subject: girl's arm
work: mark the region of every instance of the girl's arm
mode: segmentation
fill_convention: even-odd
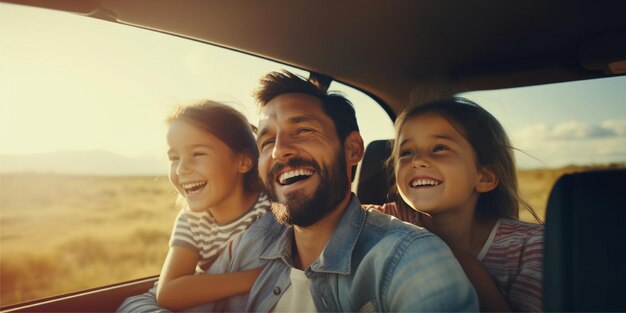
[[[173,311],[180,310],[202,304],[219,300],[236,295],[244,293],[249,291],[263,268],[261,268],[240,272],[220,274],[202,274],[194,275],[196,266],[199,258],[197,252],[182,247],[172,246],[169,251],[159,279],[156,296],[158,305],[162,307]]]
[[[500,292],[492,278],[476,258],[469,254],[462,252],[452,250],[455,256],[461,265],[466,275],[474,287],[477,293],[481,312],[512,312],[506,300]]]

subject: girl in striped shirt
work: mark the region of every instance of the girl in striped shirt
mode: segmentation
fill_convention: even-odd
[[[477,291],[482,311],[542,311],[542,299],[543,226],[518,221],[519,204],[525,205],[540,223],[538,216],[519,198],[513,152],[508,137],[500,124],[490,113],[471,101],[459,97],[412,107],[399,116],[396,122],[396,138],[388,165],[393,165],[395,183],[393,189],[398,196],[395,203],[385,204],[382,210],[403,220],[426,228],[440,237],[450,246]]]
[[[170,249],[162,269],[157,287],[156,298],[158,305],[174,311],[248,292],[260,273],[260,269],[219,275],[196,274],[196,268],[206,270],[234,237],[240,234],[270,209],[269,197],[261,193],[257,167],[258,151],[252,128],[245,117],[233,108],[211,101],[202,101],[195,104],[183,107],[168,118],[167,142],[169,146],[168,155],[170,162],[170,181],[177,191],[184,205],[176,220],[170,242]]]

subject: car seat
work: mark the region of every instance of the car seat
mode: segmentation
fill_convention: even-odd
[[[626,285],[626,170],[613,170],[595,171],[567,174],[558,179],[550,194],[546,214],[544,256],[544,311],[614,311],[626,311]]]
[[[376,140],[369,143],[365,151],[359,173],[359,178],[357,186],[357,196],[362,204],[376,204],[381,205],[389,201],[387,196],[389,187],[388,184],[388,178],[384,167],[384,163],[391,153],[392,140]]]

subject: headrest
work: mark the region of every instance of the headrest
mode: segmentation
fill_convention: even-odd
[[[369,143],[365,151],[359,173],[359,179],[357,187],[357,195],[361,203],[366,204],[377,204],[381,205],[388,201],[387,196],[389,187],[388,180],[384,167],[384,163],[391,153],[392,140],[377,140]]]
[[[612,170],[584,172],[564,175],[554,185],[547,205],[545,231],[544,262],[544,311],[626,311],[626,299],[622,298],[626,293],[626,170]]]

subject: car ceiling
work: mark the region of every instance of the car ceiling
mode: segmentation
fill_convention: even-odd
[[[397,112],[410,101],[417,102],[465,91],[514,87],[608,76],[613,75],[601,69],[607,62],[626,59],[626,1],[299,1],[107,0],[63,1],[55,0],[3,1],[57,9],[173,34],[249,53],[325,75],[368,92]]]

